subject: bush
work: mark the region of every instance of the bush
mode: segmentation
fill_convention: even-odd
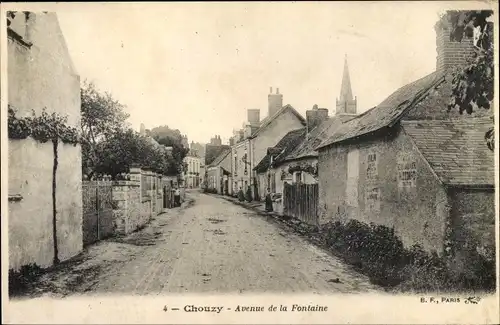
[[[13,295],[20,294],[27,290],[36,280],[43,272],[43,269],[39,267],[36,263],[32,264],[28,264],[21,267],[20,270],[16,271],[12,269],[9,269],[9,277],[8,281],[9,289],[9,295]]]
[[[405,248],[402,242],[395,234],[394,229],[382,225],[368,224],[353,220],[343,223],[339,221],[331,222],[321,228],[323,240],[328,247],[348,263],[353,265],[370,278],[373,283],[387,287],[405,291],[413,291],[422,292],[427,291],[478,290],[495,290],[495,266],[494,261],[489,261],[478,254],[472,254],[466,258],[472,270],[467,273],[463,272],[452,272],[446,258],[438,256],[437,252],[427,253],[420,245],[415,245],[409,248]]]

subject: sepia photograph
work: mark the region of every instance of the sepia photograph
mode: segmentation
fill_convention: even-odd
[[[401,323],[407,307],[408,322],[421,323],[441,314],[439,322],[498,323],[498,147],[497,48],[498,2],[379,1],[311,2],[227,2],[2,4],[1,64],[2,144],[2,301],[10,323],[183,322],[193,323],[278,322],[278,314],[293,323]],[[377,307],[377,297],[401,302]],[[371,320],[369,310],[380,310],[382,314]],[[137,302],[133,299],[158,299],[155,303]],[[80,307],[71,313],[69,305],[69,301]],[[270,301],[268,294],[284,299]]]

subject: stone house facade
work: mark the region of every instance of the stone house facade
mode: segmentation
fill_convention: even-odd
[[[305,119],[290,105],[285,105],[272,115],[267,117],[259,123],[251,123],[255,121],[250,121],[243,132],[243,136],[235,140],[232,147],[231,160],[231,174],[230,181],[232,185],[230,194],[236,194],[241,187],[245,192],[250,187],[253,198],[257,199],[264,193],[260,190],[264,187],[260,183],[256,172],[253,168],[266,156],[268,148],[273,146],[286,134],[290,131],[303,128],[305,124]],[[275,107],[274,98],[270,105],[271,109]]]
[[[494,123],[490,113],[481,109],[473,116],[461,116],[455,112],[446,112],[451,92],[451,78],[449,68],[466,63],[464,58],[472,49],[470,41],[442,44],[450,30],[445,16],[436,26],[438,51],[437,71],[399,89],[377,106],[345,123],[328,134],[327,138],[317,147],[318,153],[320,223],[336,220],[354,219],[393,227],[405,245],[420,244],[424,249],[442,254],[447,250],[453,250],[458,259],[464,246],[473,245],[479,250],[491,252],[494,242],[494,154],[485,145],[484,134]]]
[[[52,265],[56,255],[59,261],[65,260],[79,253],[82,249],[82,182],[81,165],[81,146],[58,143],[58,160],[55,183],[56,189],[53,194],[53,184],[54,149],[51,142],[42,143],[29,137],[25,139],[9,139],[8,145],[9,243],[9,268],[16,269],[32,262],[44,268]],[[47,113],[56,113],[67,118],[67,125],[80,129],[80,78],[73,64],[55,13],[16,12],[14,17],[8,16],[6,51],[8,58],[7,76],[9,85],[7,101],[19,117],[29,117],[33,111],[38,115],[46,108]],[[54,243],[53,223],[55,209],[57,243]],[[57,244],[58,254],[54,253]]]

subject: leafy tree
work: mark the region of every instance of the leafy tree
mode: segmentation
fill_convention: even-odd
[[[110,175],[114,178],[121,173],[127,173],[132,165],[138,165],[151,168],[156,172],[168,175],[174,175],[178,173],[178,164],[173,155],[159,146],[152,143],[147,137],[143,137],[131,129],[125,130],[118,130],[114,133],[104,140],[98,143],[96,152],[97,154],[96,158],[97,163],[94,169],[95,173],[100,175],[105,174]]]
[[[460,113],[466,112],[470,115],[476,108],[491,109],[494,93],[494,68],[493,45],[493,24],[487,19],[494,14],[492,10],[480,10],[478,11],[449,11],[448,14],[452,27],[450,38],[453,41],[461,42],[464,37],[473,37],[475,29],[477,32],[477,37],[474,41],[474,54],[466,68],[456,72],[453,79],[452,97],[450,102],[449,109],[458,109]],[[485,135],[485,139],[490,150],[494,150],[494,132],[491,128]]]
[[[109,135],[106,139],[97,143],[95,153],[95,164],[93,170],[93,172],[100,175],[105,174],[110,175],[114,177],[119,174],[128,172],[131,165],[136,164],[142,164],[145,158],[144,155],[147,154],[148,149],[148,143],[135,132],[130,129],[126,130],[116,130],[114,134]]]
[[[82,157],[83,171],[88,177],[92,177],[95,168],[98,164],[98,158],[104,154],[97,151],[102,147],[99,143],[113,136],[118,132],[122,132],[126,126],[126,119],[130,116],[124,112],[125,106],[114,99],[110,93],[102,93],[96,88],[94,84],[84,81],[81,91],[81,111]]]
[[[181,141],[180,131],[179,133],[179,137],[173,136],[165,136],[161,137],[157,135],[154,139],[160,144],[171,148],[171,158],[168,162],[168,166],[165,175],[176,175],[185,171],[185,167],[184,160],[189,150],[188,148],[184,148]]]

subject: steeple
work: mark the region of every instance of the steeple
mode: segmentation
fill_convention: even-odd
[[[353,100],[352,91],[349,72],[347,59],[347,55],[345,55],[344,66],[342,82],[341,87],[340,97],[339,101],[344,101],[348,100],[351,101]]]
[[[357,106],[357,99],[353,97],[351,85],[347,57],[346,53],[344,63],[344,67],[342,81],[340,95],[336,102],[336,114],[356,114]]]

